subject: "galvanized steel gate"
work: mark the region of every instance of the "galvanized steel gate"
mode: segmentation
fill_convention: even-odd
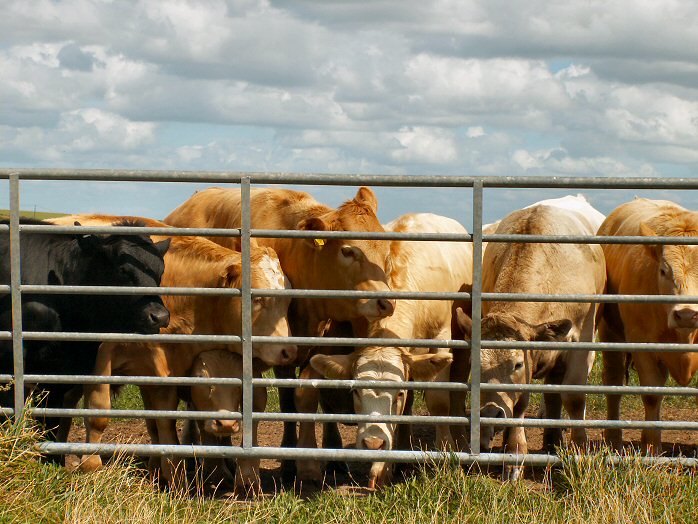
[[[0,286],[0,293],[12,293],[13,331],[0,332],[0,340],[13,340],[14,375],[0,375],[0,383],[15,382],[14,409],[3,408],[4,415],[21,415],[25,409],[24,384],[35,382],[52,383],[98,383],[152,385],[173,385],[216,384],[243,385],[243,412],[222,416],[220,412],[27,408],[35,415],[197,419],[218,418],[241,420],[243,435],[241,447],[174,445],[42,443],[41,450],[53,454],[130,453],[147,456],[252,457],[279,459],[308,458],[362,461],[411,462],[443,458],[445,453],[434,451],[276,448],[252,446],[252,420],[329,422],[334,421],[358,422],[379,420],[370,415],[295,414],[252,412],[252,387],[367,388],[470,390],[471,406],[480,406],[480,391],[578,392],[698,396],[698,390],[688,387],[659,387],[480,384],[480,348],[522,348],[612,351],[695,351],[694,346],[683,344],[575,343],[481,341],[481,301],[698,303],[698,297],[647,295],[559,295],[482,293],[482,242],[590,243],[601,244],[698,244],[697,238],[657,237],[609,237],[517,235],[482,235],[483,188],[640,189],[698,189],[698,179],[664,178],[485,177],[345,175],[269,173],[33,169],[0,169],[0,179],[9,179],[10,199],[11,285]],[[259,230],[250,228],[250,187],[252,183],[268,184],[472,188],[473,231],[472,235],[381,233],[323,232],[325,238],[429,240],[473,242],[473,293],[327,291],[323,290],[272,290],[250,289],[250,238],[315,238],[315,232]],[[401,347],[446,347],[471,351],[471,384],[420,382],[398,385],[392,382],[338,380],[252,379],[252,344],[259,343],[290,342],[299,345],[393,346],[394,339],[294,337],[287,338],[252,336],[251,297],[280,295],[314,298],[367,297],[429,299],[471,299],[473,325],[471,342],[410,339],[398,341]],[[142,233],[175,236],[241,236],[243,271],[242,289],[180,288],[138,288],[86,286],[41,286],[20,284],[19,235],[50,231],[54,233]],[[239,183],[242,191],[242,225],[241,229],[98,227],[72,227],[19,224],[20,180]],[[200,335],[155,335],[82,333],[22,332],[21,292],[113,294],[148,293],[164,295],[240,295],[242,302],[242,336]],[[243,344],[243,379],[209,379],[185,377],[136,377],[23,374],[22,340],[210,342]],[[448,453],[448,458],[462,463],[551,465],[560,461],[555,455],[536,454],[522,455],[481,452],[479,425],[538,427],[635,428],[698,430],[698,421],[623,421],[481,418],[477,408],[469,417],[390,416],[380,419],[387,422],[461,424],[471,426],[471,452]],[[646,457],[647,461],[698,465],[696,458]]]

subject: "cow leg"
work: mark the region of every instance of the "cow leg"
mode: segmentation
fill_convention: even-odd
[[[424,395],[427,407],[431,416],[448,416],[450,412],[450,392],[441,390],[427,390]],[[450,430],[449,424],[436,424],[436,445],[438,449],[443,450],[454,449],[454,442]],[[436,376],[435,381],[440,382],[448,382],[450,377],[450,366],[447,366]]]
[[[505,436],[504,453],[523,454],[527,454],[527,442],[525,432],[523,427],[512,427],[507,429]],[[503,469],[503,480],[508,481],[515,481],[522,477],[524,466],[510,465],[506,465]]]
[[[620,386],[626,385],[628,353],[619,352],[602,352],[602,358],[603,364],[602,379],[603,385]],[[598,337],[601,342],[617,342],[621,343],[626,341],[621,330],[613,329],[605,318],[606,314],[614,318],[618,315],[617,306],[606,303],[604,306],[604,317],[598,321]],[[607,420],[620,420],[621,395],[606,395],[607,415]],[[605,428],[604,433],[604,441],[617,451],[622,450],[622,428]]]
[[[153,386],[141,387],[141,392],[146,410],[177,410],[178,398],[176,388],[172,387]],[[160,465],[162,474],[170,488],[185,491],[187,486],[184,462],[181,458],[162,456]],[[171,419],[156,419],[155,424],[157,431],[158,443],[164,445],[174,445],[179,444],[176,429],[176,421]]]
[[[641,386],[659,387],[664,386],[668,377],[668,371],[664,366],[653,359],[651,355],[634,354],[633,361],[638,374],[639,379]],[[656,455],[661,454],[662,450],[661,439],[661,430],[655,429],[643,429],[641,438],[642,446],[646,453],[652,455]],[[661,421],[661,407],[663,395],[643,395],[641,396],[644,407],[646,421]]]
[[[624,386],[626,382],[626,354],[621,352],[602,352],[603,367],[602,380],[604,385],[619,386]],[[609,421],[614,420],[620,420],[622,395],[606,395],[607,411],[607,418]],[[622,429],[618,428],[606,428],[604,431],[604,440],[615,450],[620,451],[622,448]]]
[[[299,413],[317,413],[319,404],[319,390],[312,388],[297,388],[295,391],[295,404]],[[322,482],[323,475],[321,462],[316,460],[298,460],[296,464],[297,472],[297,479],[304,481]],[[300,422],[299,427],[298,448],[317,448],[317,444],[315,426],[315,422]],[[307,366],[300,374],[300,379],[320,379],[323,377],[310,366]]]
[[[88,409],[111,409],[111,389],[109,384],[85,384],[83,388],[84,398],[84,407]],[[102,436],[108,425],[110,419],[106,417],[84,417],[84,423],[86,430],[86,443],[101,443]],[[113,344],[102,343],[99,348],[93,373],[97,376],[110,376],[112,372],[112,366]],[[100,456],[96,455],[83,455],[79,467],[84,472],[94,471],[102,466],[102,460]]]
[[[562,402],[561,395],[557,393],[543,393],[544,411],[544,418],[557,420],[561,419],[562,411]],[[561,444],[563,440],[562,428],[556,427],[546,427],[543,431],[543,449],[549,452],[554,452],[555,447]],[[559,384],[561,380],[551,380],[546,377],[545,384]]]
[[[260,474],[260,459],[255,458],[251,459],[239,458],[237,461],[237,466],[234,483],[234,489],[236,493],[247,495],[260,495],[262,492]],[[267,390],[263,387],[255,387],[253,395],[253,410],[256,412],[264,412],[267,404]],[[258,421],[253,422],[253,446],[257,446]]]
[[[278,387],[279,404],[281,413],[296,413],[295,395],[294,388]],[[297,422],[283,422],[283,434],[281,447],[293,448],[297,447]],[[296,474],[296,465],[294,460],[282,460],[281,473],[284,481],[292,481]],[[281,379],[291,378],[295,380],[296,376],[295,367],[283,366],[275,366],[274,371],[275,377]]]
[[[152,444],[160,444],[156,422],[156,419],[145,419],[146,429]],[[160,465],[161,461],[160,457],[154,456],[150,456],[148,460],[148,471],[155,477],[159,477],[160,471]],[[143,397],[143,392],[141,388],[141,393]],[[144,409],[149,409],[146,405]]]
[[[595,352],[591,351],[574,351],[569,353],[562,384],[568,385],[586,385],[595,357]],[[582,393],[571,393],[567,392],[560,395],[565,409],[572,420],[584,420],[586,408],[586,395]],[[577,427],[572,427],[571,432],[572,442],[580,449],[586,448],[588,444],[587,433],[585,428]]]
[[[470,373],[470,356],[468,350],[452,350],[453,360],[450,367],[450,381],[455,383],[466,384]],[[450,416],[466,417],[466,401],[467,393],[464,389],[463,391],[453,391],[449,392]],[[465,451],[469,449],[469,435],[466,424],[455,424],[450,427],[451,435],[453,439],[456,450],[461,451]]]

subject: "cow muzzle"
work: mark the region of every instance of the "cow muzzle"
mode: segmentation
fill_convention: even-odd
[[[685,329],[693,329],[698,328],[698,311],[694,307],[682,305],[678,305],[672,309],[669,315],[669,320],[668,324],[670,328]]]
[[[370,437],[366,438],[363,438],[361,442],[364,449],[371,450],[381,450],[386,448],[387,442],[383,439],[375,437]]]
[[[164,305],[155,302],[148,305],[142,312],[141,317],[140,325],[138,330],[144,334],[157,334],[160,329],[168,326],[170,318],[169,312]]]
[[[396,303],[394,299],[386,299],[382,298],[380,299],[373,299],[359,300],[359,305],[358,310],[360,314],[370,321],[379,319],[391,316],[394,312]]]
[[[214,419],[206,421],[204,428],[206,432],[215,436],[220,437],[230,436],[238,432],[239,432],[239,423],[237,420],[221,419]]]

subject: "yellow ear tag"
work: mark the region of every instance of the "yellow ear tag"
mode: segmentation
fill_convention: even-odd
[[[323,239],[314,239],[314,241],[315,245],[319,248],[322,248],[325,244],[325,240]]]

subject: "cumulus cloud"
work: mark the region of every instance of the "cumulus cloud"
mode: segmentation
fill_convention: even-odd
[[[0,51],[0,150],[3,164],[92,166],[105,164],[138,168],[508,175],[553,174],[596,176],[641,176],[690,173],[698,162],[698,6],[686,0],[652,3],[591,1],[587,2],[477,0],[403,1],[400,5],[384,0],[367,3],[269,0],[194,0],[109,2],[94,0],[35,1],[9,0],[0,6],[0,29],[5,39]]]

